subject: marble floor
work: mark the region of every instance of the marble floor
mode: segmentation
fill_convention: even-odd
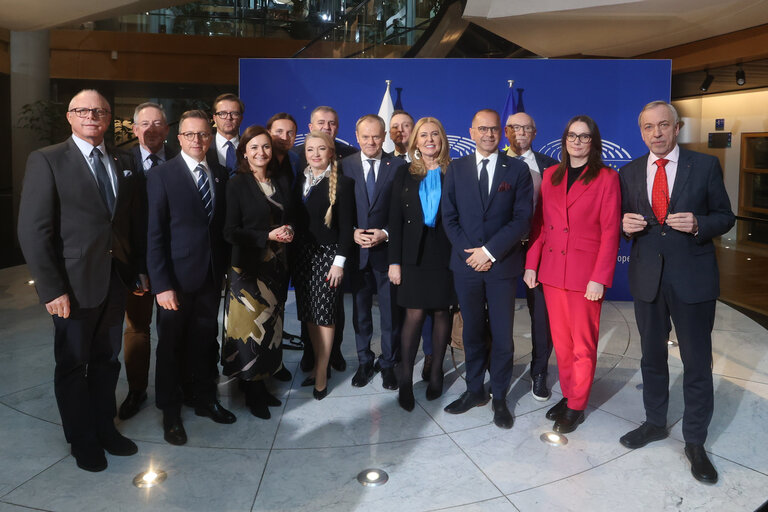
[[[286,366],[294,373],[293,383],[273,383],[272,390],[284,402],[266,422],[250,415],[232,382],[220,382],[222,402],[239,416],[234,425],[218,425],[185,409],[182,414],[190,441],[183,448],[163,442],[160,414],[150,399],[137,416],[117,426],[139,444],[139,454],[125,458],[108,456],[109,469],[97,474],[77,469],[64,439],[53,393],[52,323],[38,303],[24,266],[0,270],[0,512],[32,510],[65,511],[409,511],[647,511],[676,510],[751,511],[768,500],[768,337],[764,328],[726,305],[718,304],[714,335],[715,413],[706,447],[721,476],[717,485],[709,486],[694,481],[684,454],[680,420],[682,415],[682,368],[677,347],[670,347],[671,391],[669,438],[633,452],[624,448],[617,439],[642,421],[639,337],[630,302],[605,303],[603,310],[597,374],[585,423],[561,447],[544,444],[538,437],[553,426],[543,415],[560,397],[554,355],[549,375],[554,397],[544,403],[533,400],[526,369],[530,356],[530,322],[522,300],[515,317],[516,365],[508,402],[516,418],[511,431],[494,427],[489,405],[455,417],[442,409],[464,390],[462,363],[446,358],[446,394],[434,403],[424,400],[425,382],[415,384],[417,406],[410,414],[397,407],[396,392],[383,390],[379,375],[365,389],[350,386],[356,363],[351,324],[345,331],[344,352],[350,368],[331,377],[329,397],[319,403],[311,397],[311,388],[300,388],[299,351],[285,351]],[[138,489],[131,484],[134,475],[150,467],[166,470],[168,479],[153,489]],[[358,471],[373,467],[386,470],[390,481],[381,487],[363,487],[355,481]],[[288,306],[287,330],[298,332],[293,301]],[[121,402],[128,387],[122,372],[116,395]]]

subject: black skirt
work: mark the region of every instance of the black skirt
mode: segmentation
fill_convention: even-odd
[[[340,287],[332,288],[326,280],[327,275],[338,251],[338,244],[331,244],[323,245],[311,243],[306,243],[299,248],[294,262],[293,283],[295,288],[298,319],[303,322],[309,322],[318,325],[334,325],[336,321],[337,301],[341,298]]]
[[[401,283],[397,291],[397,302],[400,307],[412,309],[441,310],[457,304],[457,300],[454,287],[452,272],[445,263],[445,257],[437,253],[442,250],[438,244],[437,237],[441,235],[436,228],[426,227],[424,235],[422,249],[417,264],[406,264],[401,266]]]

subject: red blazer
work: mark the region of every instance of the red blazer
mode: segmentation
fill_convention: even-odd
[[[567,192],[567,175],[558,186],[551,185],[551,177],[558,166],[552,166],[544,171],[541,190],[541,198],[535,211],[530,238],[531,242],[527,254],[525,268],[539,271],[537,277],[539,282],[562,289],[585,292],[588,281],[594,281],[610,288],[613,278],[619,245],[621,208],[621,197],[618,173],[611,168],[602,168],[598,176],[587,185],[578,179]]]

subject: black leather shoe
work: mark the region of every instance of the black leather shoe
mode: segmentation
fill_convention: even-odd
[[[494,414],[493,421],[496,426],[503,429],[511,429],[514,421],[513,417],[507,406],[506,400],[498,400],[494,399],[492,402],[492,407]]]
[[[332,351],[330,355],[329,363],[332,368],[337,371],[342,372],[346,370],[347,364],[343,356],[340,351]]]
[[[117,456],[130,456],[136,454],[138,451],[137,445],[132,441],[118,432],[115,428],[110,433],[98,436],[102,448],[112,455]]]
[[[118,416],[120,420],[126,420],[137,414],[140,409],[140,405],[147,399],[147,395],[145,391],[129,391],[119,409]]]
[[[412,385],[406,384],[399,386],[398,403],[403,410],[410,412],[415,408],[415,398],[414,398]]]
[[[99,446],[94,444],[73,444],[71,447],[71,453],[75,460],[78,467],[84,470],[92,472],[99,472],[105,470],[108,465],[103,449]]]
[[[218,400],[214,400],[213,402],[206,404],[198,404],[195,408],[195,413],[197,416],[210,417],[214,422],[224,424],[233,424],[236,420],[236,416],[222,406]]]
[[[444,411],[451,414],[461,414],[466,412],[475,407],[479,407],[485,405],[489,401],[489,397],[485,395],[478,396],[466,390],[459,398],[444,408]]]
[[[318,401],[323,399],[327,396],[328,392],[328,387],[326,386],[323,390],[319,390],[315,388],[313,388],[313,397]]]
[[[553,429],[556,432],[566,434],[575,431],[578,425],[584,422],[585,416],[583,410],[575,410],[566,407],[566,409],[555,421]]]
[[[164,414],[163,419],[164,437],[165,441],[173,445],[181,446],[187,443],[187,436],[180,417],[178,414]]]
[[[431,372],[432,364],[432,354],[427,354],[424,358],[424,364],[422,370],[421,376],[423,381],[429,381]]]
[[[718,474],[708,457],[703,445],[698,444],[686,443],[684,451],[686,456],[691,464],[691,472],[695,479],[703,483],[714,484],[718,481]]]
[[[635,449],[643,447],[650,442],[661,440],[669,436],[666,428],[652,425],[645,421],[640,427],[629,432],[620,438],[620,443],[624,446],[631,449]]]
[[[282,405],[282,401],[273,395],[271,393],[267,392],[266,399],[267,406],[272,407],[278,407]]]
[[[534,376],[532,380],[532,387],[531,392],[534,399],[538,401],[547,401],[552,396],[547,386],[547,377],[546,373],[541,373]]]
[[[352,385],[355,387],[364,387],[370,382],[374,375],[374,365],[371,363],[367,363],[359,366],[352,380]]]
[[[567,398],[562,398],[556,405],[549,409],[545,415],[547,419],[552,420],[556,420],[567,408]]]
[[[385,389],[392,390],[398,390],[398,383],[394,367],[389,367],[381,369],[382,379],[382,384]]]
[[[292,380],[292,374],[287,368],[283,367],[271,376],[279,381],[288,382]]]

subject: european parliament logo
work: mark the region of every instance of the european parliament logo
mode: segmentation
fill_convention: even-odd
[[[602,144],[603,145],[602,158],[606,165],[617,170],[632,160],[630,153],[618,144],[607,139],[603,139]],[[538,152],[545,154],[559,161],[562,161],[562,148],[560,138],[549,142],[540,148]]]

